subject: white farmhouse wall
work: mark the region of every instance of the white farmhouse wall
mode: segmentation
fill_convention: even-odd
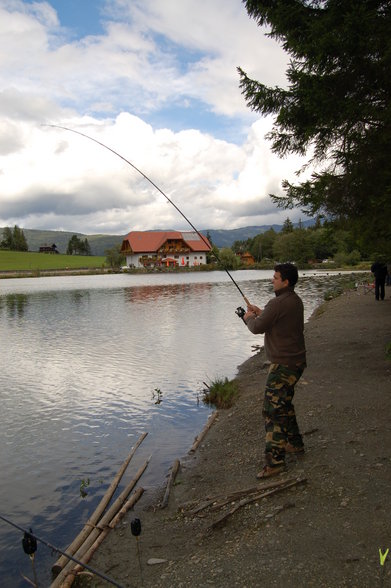
[[[127,255],[126,258],[126,265],[129,267],[134,267],[136,268],[143,267],[142,264],[139,263],[139,258],[140,258],[142,254],[134,254],[132,255]]]

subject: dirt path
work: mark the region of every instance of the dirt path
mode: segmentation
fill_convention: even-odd
[[[255,475],[262,464],[264,435],[261,414],[261,400],[266,373],[263,354],[257,354],[241,366],[238,378],[241,394],[235,408],[221,413],[195,455],[184,460],[167,508],[163,510],[147,507],[147,492],[143,501],[105,541],[91,563],[126,587],[241,587],[364,587],[391,586],[391,362],[385,355],[385,347],[391,340],[391,289],[387,288],[385,302],[376,302],[373,295],[359,295],[349,292],[325,304],[306,326],[308,367],[297,389],[295,403],[299,424],[305,434],[306,452],[305,457],[289,459],[288,471],[278,479],[306,479],[305,483],[243,506],[214,529],[210,527],[235,504],[232,498],[227,506],[213,510],[209,507],[195,514],[195,510],[207,500],[225,496],[257,485]],[[136,516],[141,519],[143,530],[139,541],[142,569],[141,579],[135,539],[131,534],[130,521]],[[389,547],[390,552],[381,567],[379,549],[383,555]],[[152,558],[167,560],[154,565],[146,563]],[[88,582],[92,586],[104,586],[99,582]]]

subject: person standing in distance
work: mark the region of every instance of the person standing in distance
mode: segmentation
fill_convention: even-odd
[[[371,272],[375,275],[375,298],[377,301],[384,300],[385,296],[385,284],[388,271],[387,266],[384,262],[382,256],[379,256],[376,261],[372,264],[371,268]]]
[[[263,407],[263,416],[265,420],[265,465],[257,475],[258,479],[271,477],[285,471],[285,453],[304,453],[304,446],[297,422],[293,404],[294,388],[306,366],[306,355],[304,335],[304,312],[302,299],[293,291],[298,279],[298,272],[296,266],[290,263],[275,265],[272,282],[275,297],[268,302],[263,310],[250,303],[243,318],[249,330],[255,334],[265,334],[264,343],[266,356],[271,362],[267,379]]]

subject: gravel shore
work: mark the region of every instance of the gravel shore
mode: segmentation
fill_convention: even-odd
[[[166,509],[157,508],[163,490],[151,497],[147,491],[137,506],[107,538],[90,563],[125,587],[164,588],[199,587],[244,588],[281,586],[288,587],[391,587],[391,362],[386,356],[386,345],[391,342],[391,288],[386,288],[386,301],[376,301],[372,293],[365,295],[350,291],[324,304],[306,325],[307,368],[296,389],[295,404],[298,421],[306,444],[305,456],[289,458],[287,472],[269,481],[257,482],[255,475],[262,466],[264,438],[261,405],[267,369],[262,351],[239,367],[238,380],[240,396],[233,409],[221,412],[196,452],[181,459],[181,466]],[[142,530],[138,543],[131,533],[130,522],[135,517],[141,518]],[[277,492],[261,497],[269,483],[291,481],[292,487],[279,486]],[[97,580],[88,580],[85,585],[97,587],[109,585]]]

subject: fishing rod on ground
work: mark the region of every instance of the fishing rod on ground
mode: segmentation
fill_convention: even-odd
[[[50,124],[44,124],[43,126],[59,129],[74,133],[94,142],[117,156],[129,165],[150,183],[157,191],[161,193],[166,200],[174,207],[206,245],[210,248],[210,245],[206,239],[198,230],[179,208],[155,182],[149,178],[146,174],[130,161],[111,147],[92,137],[80,131],[60,125]],[[217,253],[213,251],[213,254],[218,262],[219,262],[243,298],[247,306],[251,305],[248,300],[235,280],[226,267],[225,267]],[[245,313],[243,307],[238,307],[235,312],[242,320]]]
[[[22,545],[25,552],[32,559],[37,549],[37,541],[43,544],[54,552],[62,555],[96,575],[114,586],[118,588],[123,588],[125,587],[106,575],[100,572],[70,555],[33,533],[31,529],[28,531],[4,516],[0,514],[0,519],[6,523],[24,533],[24,536],[22,541]]]

